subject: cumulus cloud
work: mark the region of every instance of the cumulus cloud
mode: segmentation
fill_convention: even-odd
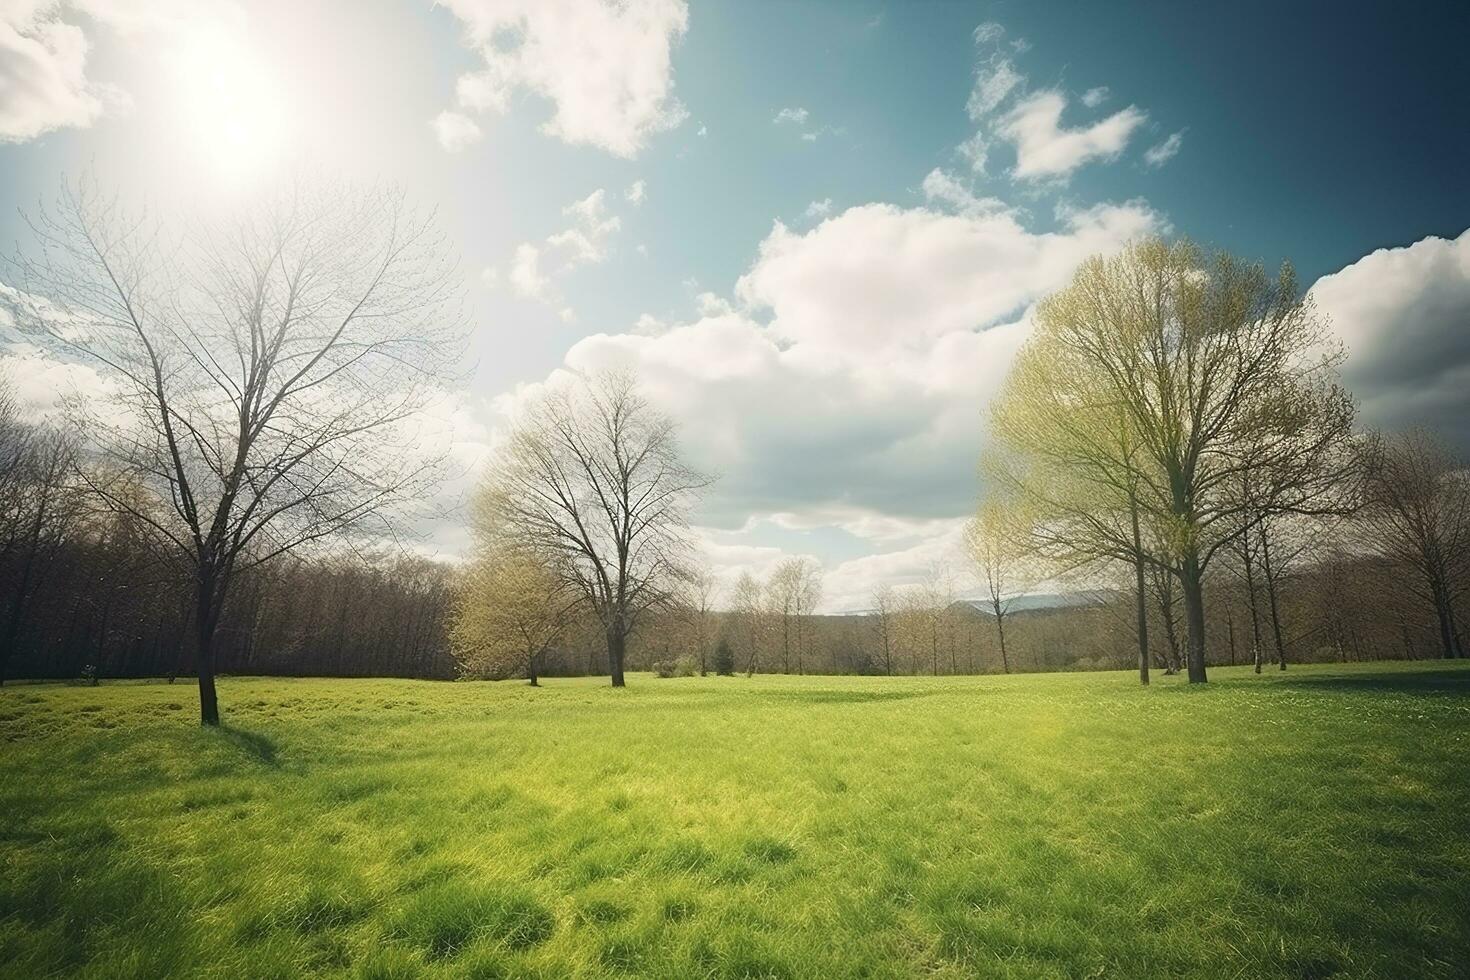
[[[515,91],[524,90],[549,100],[554,110],[542,131],[568,143],[594,146],[625,159],[637,156],[652,135],[679,125],[688,115],[673,93],[672,50],[688,28],[688,9],[684,0],[631,0],[617,5],[599,0],[569,0],[552,4],[542,0],[441,0],[463,22],[465,43],[485,61],[483,67],[460,77],[455,91],[461,109],[504,113]]]
[[[464,114],[447,110],[440,113],[430,124],[440,145],[447,151],[457,152],[479,141],[482,135],[480,128],[474,120]]]
[[[644,180],[638,179],[633,182],[626,190],[624,195],[626,200],[636,206],[642,204],[646,196],[646,184]]]
[[[773,119],[774,123],[778,125],[785,124],[790,124],[801,126],[805,124],[810,116],[807,109],[800,107],[786,107],[777,112]]]
[[[85,73],[91,42],[80,26],[62,21],[59,3],[48,0],[15,0],[0,5],[0,142],[24,142],[56,129],[88,127],[111,106],[127,105],[127,96],[115,87],[90,81]],[[104,7],[94,12],[99,20],[108,14]]]
[[[1343,269],[1318,280],[1309,293],[1321,311],[1329,316],[1334,331],[1349,352],[1343,371],[1344,380],[1359,398],[1365,423],[1393,429],[1422,424],[1440,429],[1463,449],[1470,452],[1470,230],[1451,240],[1431,236],[1407,247],[1377,250]]]
[[[1039,297],[1063,285],[1083,259],[1164,227],[1161,217],[1141,203],[1108,205],[1067,214],[1054,232],[1032,232],[1014,215],[935,200],[928,207],[906,208],[877,203],[851,208],[802,233],[776,222],[728,300],[705,292],[697,296],[698,314],[688,321],[583,338],[565,356],[565,369],[583,371],[617,365],[637,368],[649,397],[680,421],[682,442],[692,463],[723,476],[702,506],[699,521],[732,547],[752,540],[741,532],[754,526],[834,528],[886,553],[919,549],[903,561],[917,569],[931,558],[925,542],[949,532],[974,504],[974,462],[981,445],[983,412],[1029,329],[1028,309]],[[869,588],[872,563],[829,574],[829,609]]]
[[[557,307],[562,320],[575,320],[575,311],[563,302],[555,282],[579,266],[602,263],[607,257],[609,240],[621,227],[621,219],[607,211],[605,190],[599,188],[584,198],[563,208],[563,215],[572,219],[569,227],[551,235],[541,243],[522,243],[515,249],[506,279],[516,294]]]
[[[1183,131],[1172,134],[1164,140],[1148,149],[1144,154],[1144,163],[1151,167],[1160,167],[1174,157],[1179,151],[1182,146]]]
[[[1096,108],[1106,101],[1110,94],[1109,89],[1105,86],[1098,86],[1087,90],[1083,95],[1081,100],[1084,105],[1089,108]]]
[[[1146,114],[1132,105],[1090,126],[1071,128],[1062,127],[1061,118],[1067,104],[1066,96],[1055,90],[1046,90],[1029,95],[1017,103],[1002,119],[998,128],[999,135],[1015,145],[1017,158],[1013,174],[1020,179],[1064,179],[1088,161],[1114,159],[1123,151],[1133,134],[1147,119]]]
[[[85,65],[89,44],[81,28],[54,20],[18,26],[7,19],[0,19],[0,142],[22,142],[58,128],[88,126],[103,112],[103,99],[85,76]]]

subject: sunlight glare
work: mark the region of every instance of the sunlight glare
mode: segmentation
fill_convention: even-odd
[[[192,149],[213,179],[227,189],[255,182],[279,166],[287,148],[288,109],[276,72],[241,41],[215,29],[195,35],[179,54],[175,82],[179,98],[179,122],[181,142]]]

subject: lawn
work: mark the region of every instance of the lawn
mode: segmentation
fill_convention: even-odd
[[[17,685],[0,690],[0,977],[506,976],[829,977],[1465,976],[1470,946],[1470,669],[1457,665],[1296,666],[1283,675],[1217,669],[1202,690],[1162,677],[1146,691],[1127,673],[965,678],[633,678],[625,691],[595,680],[548,680],[541,690],[514,683],[225,679],[220,689],[227,730],[200,730],[193,688],[185,684]]]

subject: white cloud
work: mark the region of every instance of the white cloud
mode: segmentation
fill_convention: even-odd
[[[958,154],[969,164],[972,173],[984,175],[988,161],[989,143],[982,133],[978,132],[957,147]]]
[[[1370,425],[1398,428],[1419,424],[1436,426],[1463,449],[1470,452],[1470,230],[1451,241],[1431,236],[1407,247],[1378,250],[1339,271],[1318,280],[1309,293],[1320,310],[1329,316],[1335,333],[1347,347],[1348,358],[1343,368],[1343,378],[1360,399],[1363,418]]]
[[[800,107],[787,107],[779,110],[772,120],[776,124],[793,124],[799,126],[804,125],[810,116],[807,109]]]
[[[800,137],[803,141],[810,142],[814,142],[824,136],[832,135],[833,136],[842,135],[847,131],[842,127],[836,127],[829,125],[824,125],[812,130],[803,132]]]
[[[733,302],[705,292],[694,296],[699,313],[691,322],[665,323],[652,317],[627,333],[587,336],[568,352],[564,364],[575,371],[622,364],[637,367],[649,397],[681,422],[681,440],[692,463],[723,475],[703,506],[700,520],[731,548],[752,544],[752,528],[776,528],[799,539],[803,528],[833,527],[870,543],[889,558],[830,570],[829,609],[867,591],[880,568],[926,566],[938,545],[923,543],[950,533],[972,505],[975,492],[974,461],[982,442],[982,408],[994,395],[1028,329],[1028,308],[1041,296],[1064,284],[1083,259],[1164,227],[1159,215],[1137,202],[1072,212],[1050,233],[1029,232],[1013,213],[972,209],[959,213],[876,204],[853,207],[801,234],[777,223],[735,288]]]
[[[1002,201],[993,197],[980,198],[975,195],[972,188],[962,183],[953,175],[936,167],[924,179],[921,188],[928,202],[944,204],[963,214],[976,215],[1005,211],[1009,207]]]
[[[814,201],[810,202],[804,212],[804,216],[808,218],[817,219],[824,218],[830,214],[832,210],[832,199],[829,197],[818,201]]]
[[[1014,91],[1023,83],[1024,78],[1007,58],[996,58],[976,69],[974,86],[967,101],[967,111],[971,119],[978,122],[992,112]]]
[[[8,20],[0,19],[0,141],[21,142],[58,128],[88,126],[103,112],[103,100],[84,75],[89,43],[79,27],[53,20],[25,25],[24,32]]]
[[[701,317],[715,317],[729,315],[735,311],[727,299],[711,292],[705,291],[696,296],[696,307]]]
[[[120,35],[152,34],[177,44],[192,26],[205,22],[233,25],[244,19],[240,7],[228,0],[0,0],[0,142],[24,142],[60,128],[87,128],[103,115],[131,107],[131,97],[115,84],[94,81],[87,76],[88,61],[98,27]],[[63,18],[79,14],[87,28]]]
[[[450,152],[457,152],[479,141],[482,135],[480,128],[474,120],[464,114],[447,110],[439,113],[430,124],[441,147]]]
[[[995,22],[984,22],[977,26],[973,33],[973,38],[976,45],[985,45],[998,43],[1003,38],[1005,31],[1003,26]]]
[[[1020,179],[1064,179],[1088,161],[1114,159],[1123,151],[1132,135],[1146,120],[1146,114],[1132,105],[1090,126],[1073,129],[1061,127],[1061,117],[1067,105],[1066,97],[1054,89],[1028,95],[1003,117],[998,128],[998,134],[1015,145],[1017,154],[1014,176]]]
[[[995,136],[1014,145],[1017,161],[1010,174],[1014,179],[1063,181],[1084,164],[1096,160],[1111,160],[1119,156],[1137,129],[1147,121],[1146,113],[1132,105],[1091,125],[1073,129],[1063,127],[1061,120],[1068,98],[1054,88],[1026,94],[1026,76],[1017,70],[1011,56],[1024,54],[1031,46],[1019,38],[1005,45],[1003,26],[989,21],[977,27],[973,36],[979,52],[973,86],[965,106],[972,121],[989,127],[990,133],[983,128],[955,149],[975,174],[985,174]],[[1150,166],[1158,166],[1174,155],[1182,142],[1182,131],[1147,152],[1145,159]],[[1107,86],[1090,87],[1080,98],[1083,106],[1095,109],[1111,96]],[[1013,103],[1001,116],[994,116],[1008,102]]]
[[[1183,131],[1172,134],[1161,142],[1149,148],[1144,154],[1144,162],[1151,167],[1159,167],[1174,157],[1179,151],[1182,145]]]
[[[638,179],[629,186],[625,192],[625,199],[636,206],[642,204],[646,196],[646,184],[644,180]]]
[[[575,311],[563,302],[555,286],[555,281],[580,266],[600,263],[607,258],[609,238],[621,228],[621,219],[607,212],[605,191],[599,188],[585,198],[566,206],[562,214],[572,219],[570,227],[549,236],[542,244],[522,243],[515,249],[506,279],[518,295],[558,307],[558,316],[569,322],[575,319]]]
[[[708,129],[706,125],[700,124],[696,132],[696,136],[702,138],[708,136]]]
[[[672,49],[687,29],[688,12],[685,0],[628,0],[617,5],[596,0],[441,0],[464,24],[465,42],[484,59],[484,67],[460,77],[456,88],[461,108],[504,113],[515,90],[522,89],[546,98],[553,104],[553,116],[543,124],[543,131],[568,143],[590,145],[627,159],[636,156],[653,134],[679,125],[688,115],[673,94]]]
[[[128,105],[127,96],[117,87],[88,80],[86,71],[91,42],[80,26],[60,20],[61,4],[50,0],[12,0],[0,5],[0,143],[28,141],[56,129],[90,127],[108,108]],[[104,7],[93,14],[99,22],[105,18],[107,12]]]

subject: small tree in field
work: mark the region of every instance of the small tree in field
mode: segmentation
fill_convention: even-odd
[[[717,676],[733,676],[735,671],[735,662],[734,653],[728,641],[722,638],[716,647],[714,655],[714,668]]]
[[[597,616],[605,634],[612,686],[623,687],[626,641],[647,611],[671,606],[688,574],[690,547],[687,516],[697,494],[711,481],[682,463],[673,421],[641,397],[632,374],[613,371],[554,386],[528,405],[495,459],[478,505],[513,547],[548,556],[553,568]]]
[[[439,393],[438,379],[459,358],[458,276],[428,218],[412,215],[397,192],[293,193],[263,201],[233,222],[204,227],[171,246],[163,229],[86,186],[64,189],[56,206],[32,218],[38,247],[12,261],[23,296],[20,321],[64,355],[95,367],[108,384],[110,395],[81,421],[100,466],[79,471],[93,499],[148,526],[189,574],[202,723],[220,724],[215,679],[215,634],[235,582],[251,568],[319,542],[392,537],[402,503],[424,496],[439,460],[423,452],[424,435],[412,422]]]
[[[458,598],[450,640],[463,675],[482,678],[524,675],[532,687],[539,686],[540,663],[545,653],[561,640],[568,626],[576,601],[546,561],[531,553],[509,550],[482,554],[471,567]]]
[[[1019,510],[1005,507],[994,501],[981,506],[977,515],[966,527],[966,545],[977,567],[995,625],[1003,671],[1009,673],[1010,665],[1006,643],[1005,622],[1016,594],[1029,586],[1029,567],[1025,545],[1026,538]]]

